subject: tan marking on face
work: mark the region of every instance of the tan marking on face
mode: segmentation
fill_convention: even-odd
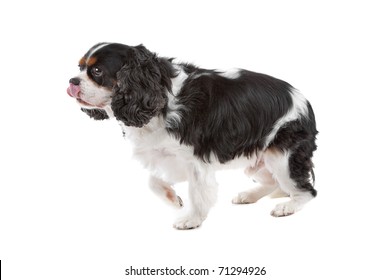
[[[79,66],[85,66],[86,62],[86,58],[84,57],[82,57],[79,61]]]
[[[87,66],[91,66],[95,64],[97,60],[98,59],[94,56],[93,56],[89,58],[88,57],[87,63],[86,61]]]

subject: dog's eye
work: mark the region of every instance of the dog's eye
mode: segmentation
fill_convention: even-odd
[[[93,67],[91,70],[92,75],[96,77],[98,77],[102,76],[102,72],[103,73],[101,69],[97,67]]]

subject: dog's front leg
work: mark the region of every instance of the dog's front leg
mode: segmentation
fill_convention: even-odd
[[[171,185],[160,179],[152,175],[151,175],[149,179],[149,186],[152,191],[158,196],[161,198],[170,205],[179,208],[183,207],[183,203],[181,198],[179,197],[171,186]]]
[[[205,220],[210,209],[215,204],[217,197],[217,184],[214,171],[208,164],[200,164],[198,165],[191,165],[188,171],[189,195],[190,204],[191,204],[187,214],[180,218],[175,222],[174,227],[178,229],[191,229],[199,227],[204,220]]]

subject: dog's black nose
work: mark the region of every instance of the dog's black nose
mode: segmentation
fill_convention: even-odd
[[[80,79],[78,78],[72,78],[69,80],[69,84],[70,83],[74,85],[79,85],[80,83]]]

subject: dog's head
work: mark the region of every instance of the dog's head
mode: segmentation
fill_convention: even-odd
[[[175,74],[174,69],[169,61],[158,57],[141,45],[134,47],[118,44],[101,43],[92,47],[79,61],[80,74],[69,81],[70,85],[67,91],[70,96],[76,99],[81,106],[83,111],[95,119],[99,120],[108,118],[105,108],[110,107],[115,117],[126,125],[129,126],[141,127],[148,123],[150,119],[162,112],[166,106],[167,102],[167,91],[171,91],[171,79]]]

